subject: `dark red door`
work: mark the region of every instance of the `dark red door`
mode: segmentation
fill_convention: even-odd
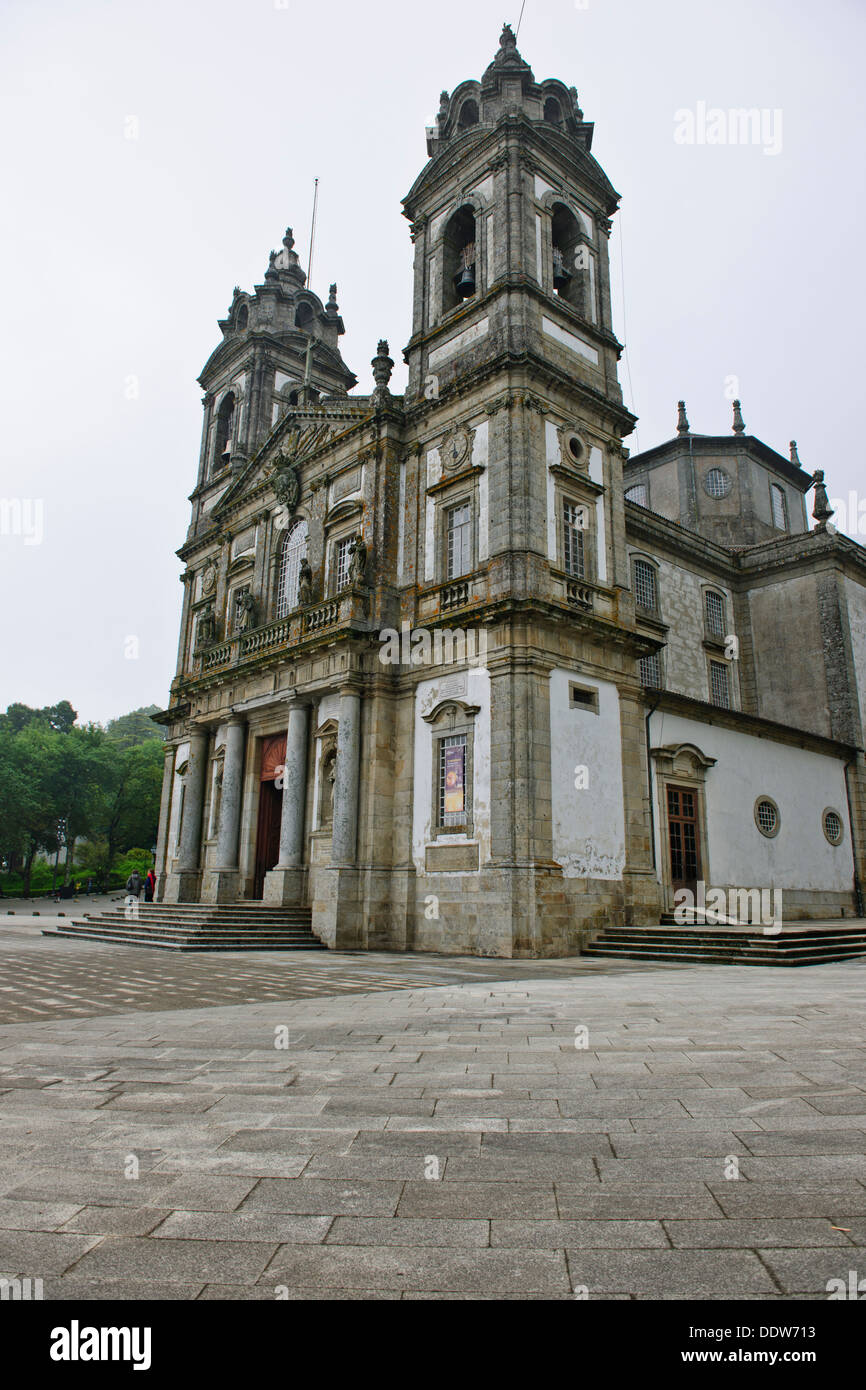
[[[693,895],[697,895],[697,882],[700,876],[700,843],[697,798],[695,790],[669,785],[667,791],[671,878],[674,891],[687,887]]]
[[[262,899],[265,874],[277,864],[279,857],[279,847],[282,801],[282,794],[276,787],[274,781],[261,782],[260,791],[253,898]]]

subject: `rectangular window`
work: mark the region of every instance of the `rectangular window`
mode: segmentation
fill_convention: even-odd
[[[565,500],[563,507],[563,556],[565,573],[578,578],[586,578],[584,537],[586,529],[586,508]]]
[[[446,515],[446,570],[448,579],[453,579],[468,573],[471,569],[471,516],[469,503],[464,503],[449,509]]]
[[[641,686],[661,689],[661,666],[659,654],[654,652],[652,655],[641,658],[639,665]]]
[[[775,484],[770,484],[773,526],[777,529],[786,531],[788,527],[787,502],[785,494],[782,488]]]
[[[653,613],[657,611],[657,596],[656,573],[654,567],[646,561],[634,560],[634,589],[636,606],[642,610]]]
[[[725,601],[723,596],[708,590],[705,594],[705,616],[707,632],[713,636],[721,638],[725,636]]]
[[[467,735],[448,736],[440,740],[438,789],[439,811],[439,824],[443,826],[458,827],[466,823],[466,767]]]
[[[347,537],[338,541],[335,548],[335,593],[339,593],[348,587],[351,556],[352,537]]]
[[[723,663],[712,661],[709,663],[710,669],[710,685],[711,703],[722,708],[731,708],[729,672],[728,667]]]

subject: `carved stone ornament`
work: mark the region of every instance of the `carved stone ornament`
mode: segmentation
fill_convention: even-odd
[[[367,564],[368,552],[367,546],[361,534],[354,536],[351,547],[349,573],[350,584],[354,587],[364,585]]]
[[[304,556],[300,562],[298,584],[298,602],[301,607],[311,604],[313,600],[312,579],[312,571],[308,559]]]
[[[279,502],[287,508],[292,513],[299,502],[301,486],[298,469],[288,461],[284,455],[280,455],[276,461],[273,477],[273,485],[275,494]]]
[[[196,639],[196,647],[200,648],[211,645],[217,641],[216,620],[213,606],[208,606],[198,619]]]
[[[202,575],[201,591],[203,595],[209,595],[214,591],[217,576],[215,567],[209,563],[205,568]]]

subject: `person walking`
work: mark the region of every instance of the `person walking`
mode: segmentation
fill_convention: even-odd
[[[152,866],[146,876],[144,884],[144,895],[146,904],[154,901],[156,882],[156,878]]]
[[[133,870],[127,881],[126,886],[127,894],[136,901],[139,901],[142,888],[142,880],[140,875],[137,870]]]

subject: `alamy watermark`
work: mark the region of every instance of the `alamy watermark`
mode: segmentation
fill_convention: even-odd
[[[487,629],[412,628],[410,624],[404,621],[399,632],[394,628],[383,629],[379,634],[380,643],[379,660],[382,664],[412,666],[450,665],[456,663],[468,662],[475,667],[482,667],[487,663]]]
[[[24,545],[34,546],[41,545],[44,538],[44,503],[42,498],[0,498],[0,537],[12,536],[23,538]]]
[[[707,889],[706,882],[698,880],[695,894],[690,888],[679,888],[674,895],[674,920],[677,925],[697,925],[725,923],[735,925],[761,925],[764,935],[775,935],[781,932],[782,916],[782,889],[752,888]]]
[[[711,107],[703,100],[697,102],[695,109],[680,108],[674,114],[674,142],[681,145],[744,145],[762,146],[764,155],[775,156],[782,152],[782,110],[778,108],[729,108]]]

